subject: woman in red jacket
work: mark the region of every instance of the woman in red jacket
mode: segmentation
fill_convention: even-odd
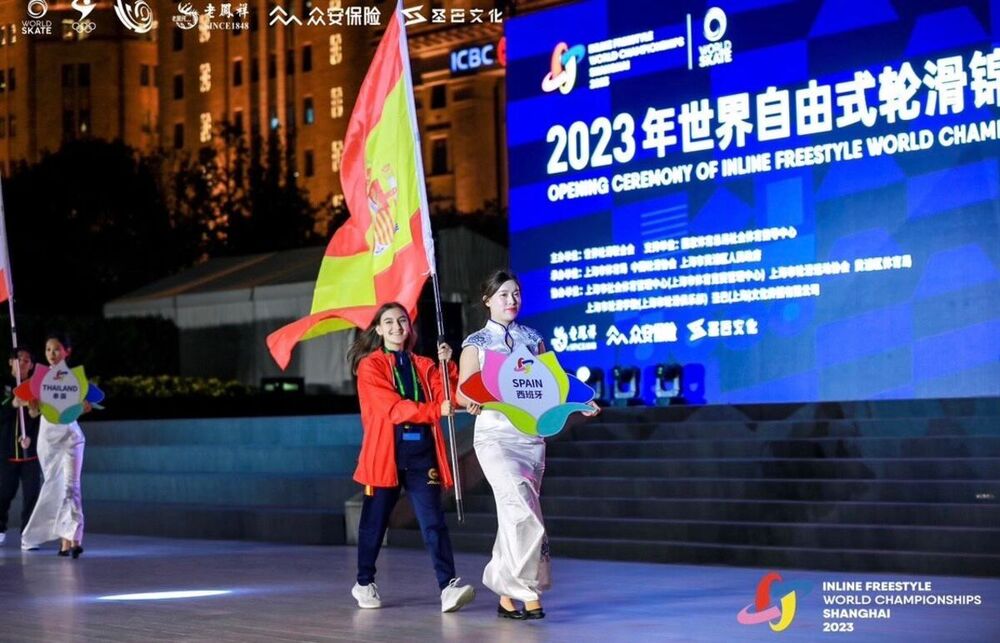
[[[433,360],[411,353],[416,339],[407,312],[399,303],[388,303],[379,308],[370,326],[357,337],[348,354],[358,381],[358,391],[364,435],[354,479],[366,487],[358,536],[358,577],[352,593],[360,608],[379,608],[381,601],[374,579],[376,561],[392,510],[398,500],[401,489],[405,488],[418,520],[426,547],[431,554],[441,594],[442,612],[456,611],[474,598],[473,587],[459,585],[448,531],[441,505],[441,490],[453,484],[439,421],[443,416],[452,414],[452,403],[445,399],[439,366]],[[452,390],[457,390],[457,368],[451,360],[452,349],[442,342],[438,347],[438,359],[447,363]]]

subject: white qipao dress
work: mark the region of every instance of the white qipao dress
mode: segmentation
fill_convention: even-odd
[[[76,421],[69,424],[54,424],[41,417],[37,451],[44,479],[37,502],[31,517],[22,534],[22,547],[36,547],[45,542],[59,538],[81,541],[83,537],[84,519],[82,508],[81,476],[85,438]]]
[[[494,592],[521,601],[538,600],[540,593],[550,587],[550,564],[549,547],[540,505],[539,495],[545,466],[545,443],[542,437],[528,436],[517,429],[499,412],[484,409],[476,419],[474,445],[478,460],[494,493],[498,519],[498,530],[490,561],[484,570],[483,584]],[[521,345],[536,355],[542,338],[537,331],[513,322],[507,327],[490,320],[484,328],[466,338],[462,346],[476,346],[481,369],[486,349],[509,354],[512,346]]]

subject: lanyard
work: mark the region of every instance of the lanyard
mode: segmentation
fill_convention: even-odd
[[[395,383],[398,391],[400,395],[403,399],[407,399],[406,392],[403,380],[396,363],[397,357],[392,351],[386,351],[394,361],[392,365]],[[409,359],[408,361],[410,368],[410,374],[412,378],[413,392],[413,397],[414,401],[420,401],[420,388],[415,367]]]

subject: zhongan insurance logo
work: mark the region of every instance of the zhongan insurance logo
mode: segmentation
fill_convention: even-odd
[[[777,572],[770,572],[763,577],[757,585],[755,601],[742,609],[737,615],[737,621],[744,625],[756,625],[767,622],[772,631],[781,632],[790,626],[795,617],[797,606],[798,597],[807,594],[812,587],[807,583],[787,583],[782,581],[782,577]],[[773,603],[773,596],[778,596],[778,604]]]
[[[546,93],[557,91],[565,95],[573,89],[576,81],[579,65],[582,61],[585,53],[583,45],[577,45],[570,47],[564,42],[560,42],[555,47],[551,57],[550,72],[542,79],[542,88]]]

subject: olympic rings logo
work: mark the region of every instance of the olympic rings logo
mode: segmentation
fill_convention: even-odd
[[[542,89],[546,92],[552,92],[557,90],[564,95],[569,93],[573,89],[576,80],[578,64],[582,61],[585,51],[583,45],[576,45],[571,48],[565,42],[561,42],[556,45],[551,58],[550,72],[542,79]]]
[[[93,32],[96,28],[96,23],[92,21],[88,20],[83,20],[81,21],[75,21],[71,23],[72,29],[78,33],[89,33]]]
[[[46,15],[48,8],[47,4],[45,0],[30,0],[27,6],[27,12],[30,18],[35,19],[40,19]]]

